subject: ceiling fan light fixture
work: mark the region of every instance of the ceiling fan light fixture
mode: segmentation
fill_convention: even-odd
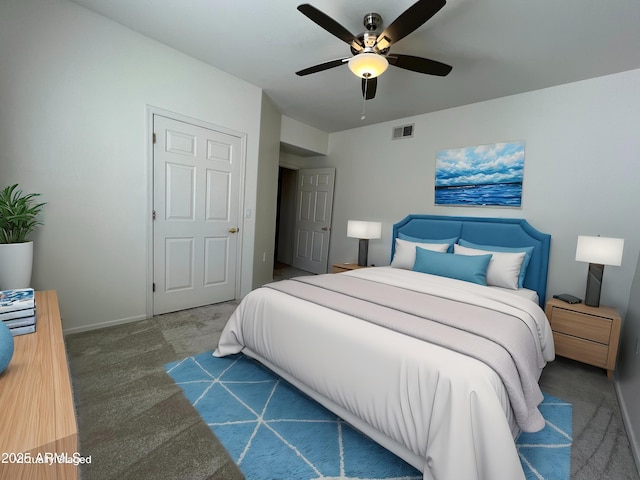
[[[365,52],[356,55],[349,59],[348,64],[349,69],[357,76],[363,78],[375,78],[384,72],[388,67],[388,62],[386,57],[375,53]]]

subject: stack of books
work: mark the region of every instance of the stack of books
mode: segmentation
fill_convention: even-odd
[[[36,332],[36,310],[34,290],[30,288],[0,291],[0,319],[10,330],[13,336]]]

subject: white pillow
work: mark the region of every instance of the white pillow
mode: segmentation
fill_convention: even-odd
[[[518,281],[522,264],[525,258],[526,252],[509,253],[475,249],[462,246],[458,244],[454,244],[454,254],[471,255],[485,255],[489,253],[493,255],[490,261],[487,269],[486,278],[487,285],[501,287],[516,290],[518,289]]]
[[[394,256],[390,267],[412,270],[415,262],[416,254],[416,247],[418,247],[438,252],[445,253],[449,247],[449,243],[435,244],[413,242],[396,238]]]

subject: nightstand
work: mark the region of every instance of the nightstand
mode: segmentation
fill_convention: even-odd
[[[340,273],[352,270],[354,270],[362,268],[367,268],[367,266],[360,266],[356,263],[340,263],[336,264],[333,264],[332,269],[332,273]]]
[[[621,324],[621,318],[616,308],[606,306],[592,307],[582,304],[571,304],[555,299],[550,299],[546,305],[546,314],[552,328],[556,354],[565,357],[606,369],[608,377],[612,378],[615,367]]]

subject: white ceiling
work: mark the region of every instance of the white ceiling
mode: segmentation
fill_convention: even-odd
[[[376,98],[366,102],[366,120],[360,120],[363,104],[360,81],[344,66],[302,77],[296,76],[294,72],[310,66],[350,55],[349,47],[296,10],[301,0],[73,0],[78,3],[119,23],[262,88],[285,115],[328,132],[338,131],[567,83],[623,71],[640,68],[640,0],[450,0],[435,16],[413,33],[392,46],[391,52],[427,57],[454,66],[448,77],[435,77],[391,67],[379,77]],[[331,17],[355,35],[363,32],[362,17],[369,12],[378,12],[387,26],[415,0],[311,0],[311,4]]]

